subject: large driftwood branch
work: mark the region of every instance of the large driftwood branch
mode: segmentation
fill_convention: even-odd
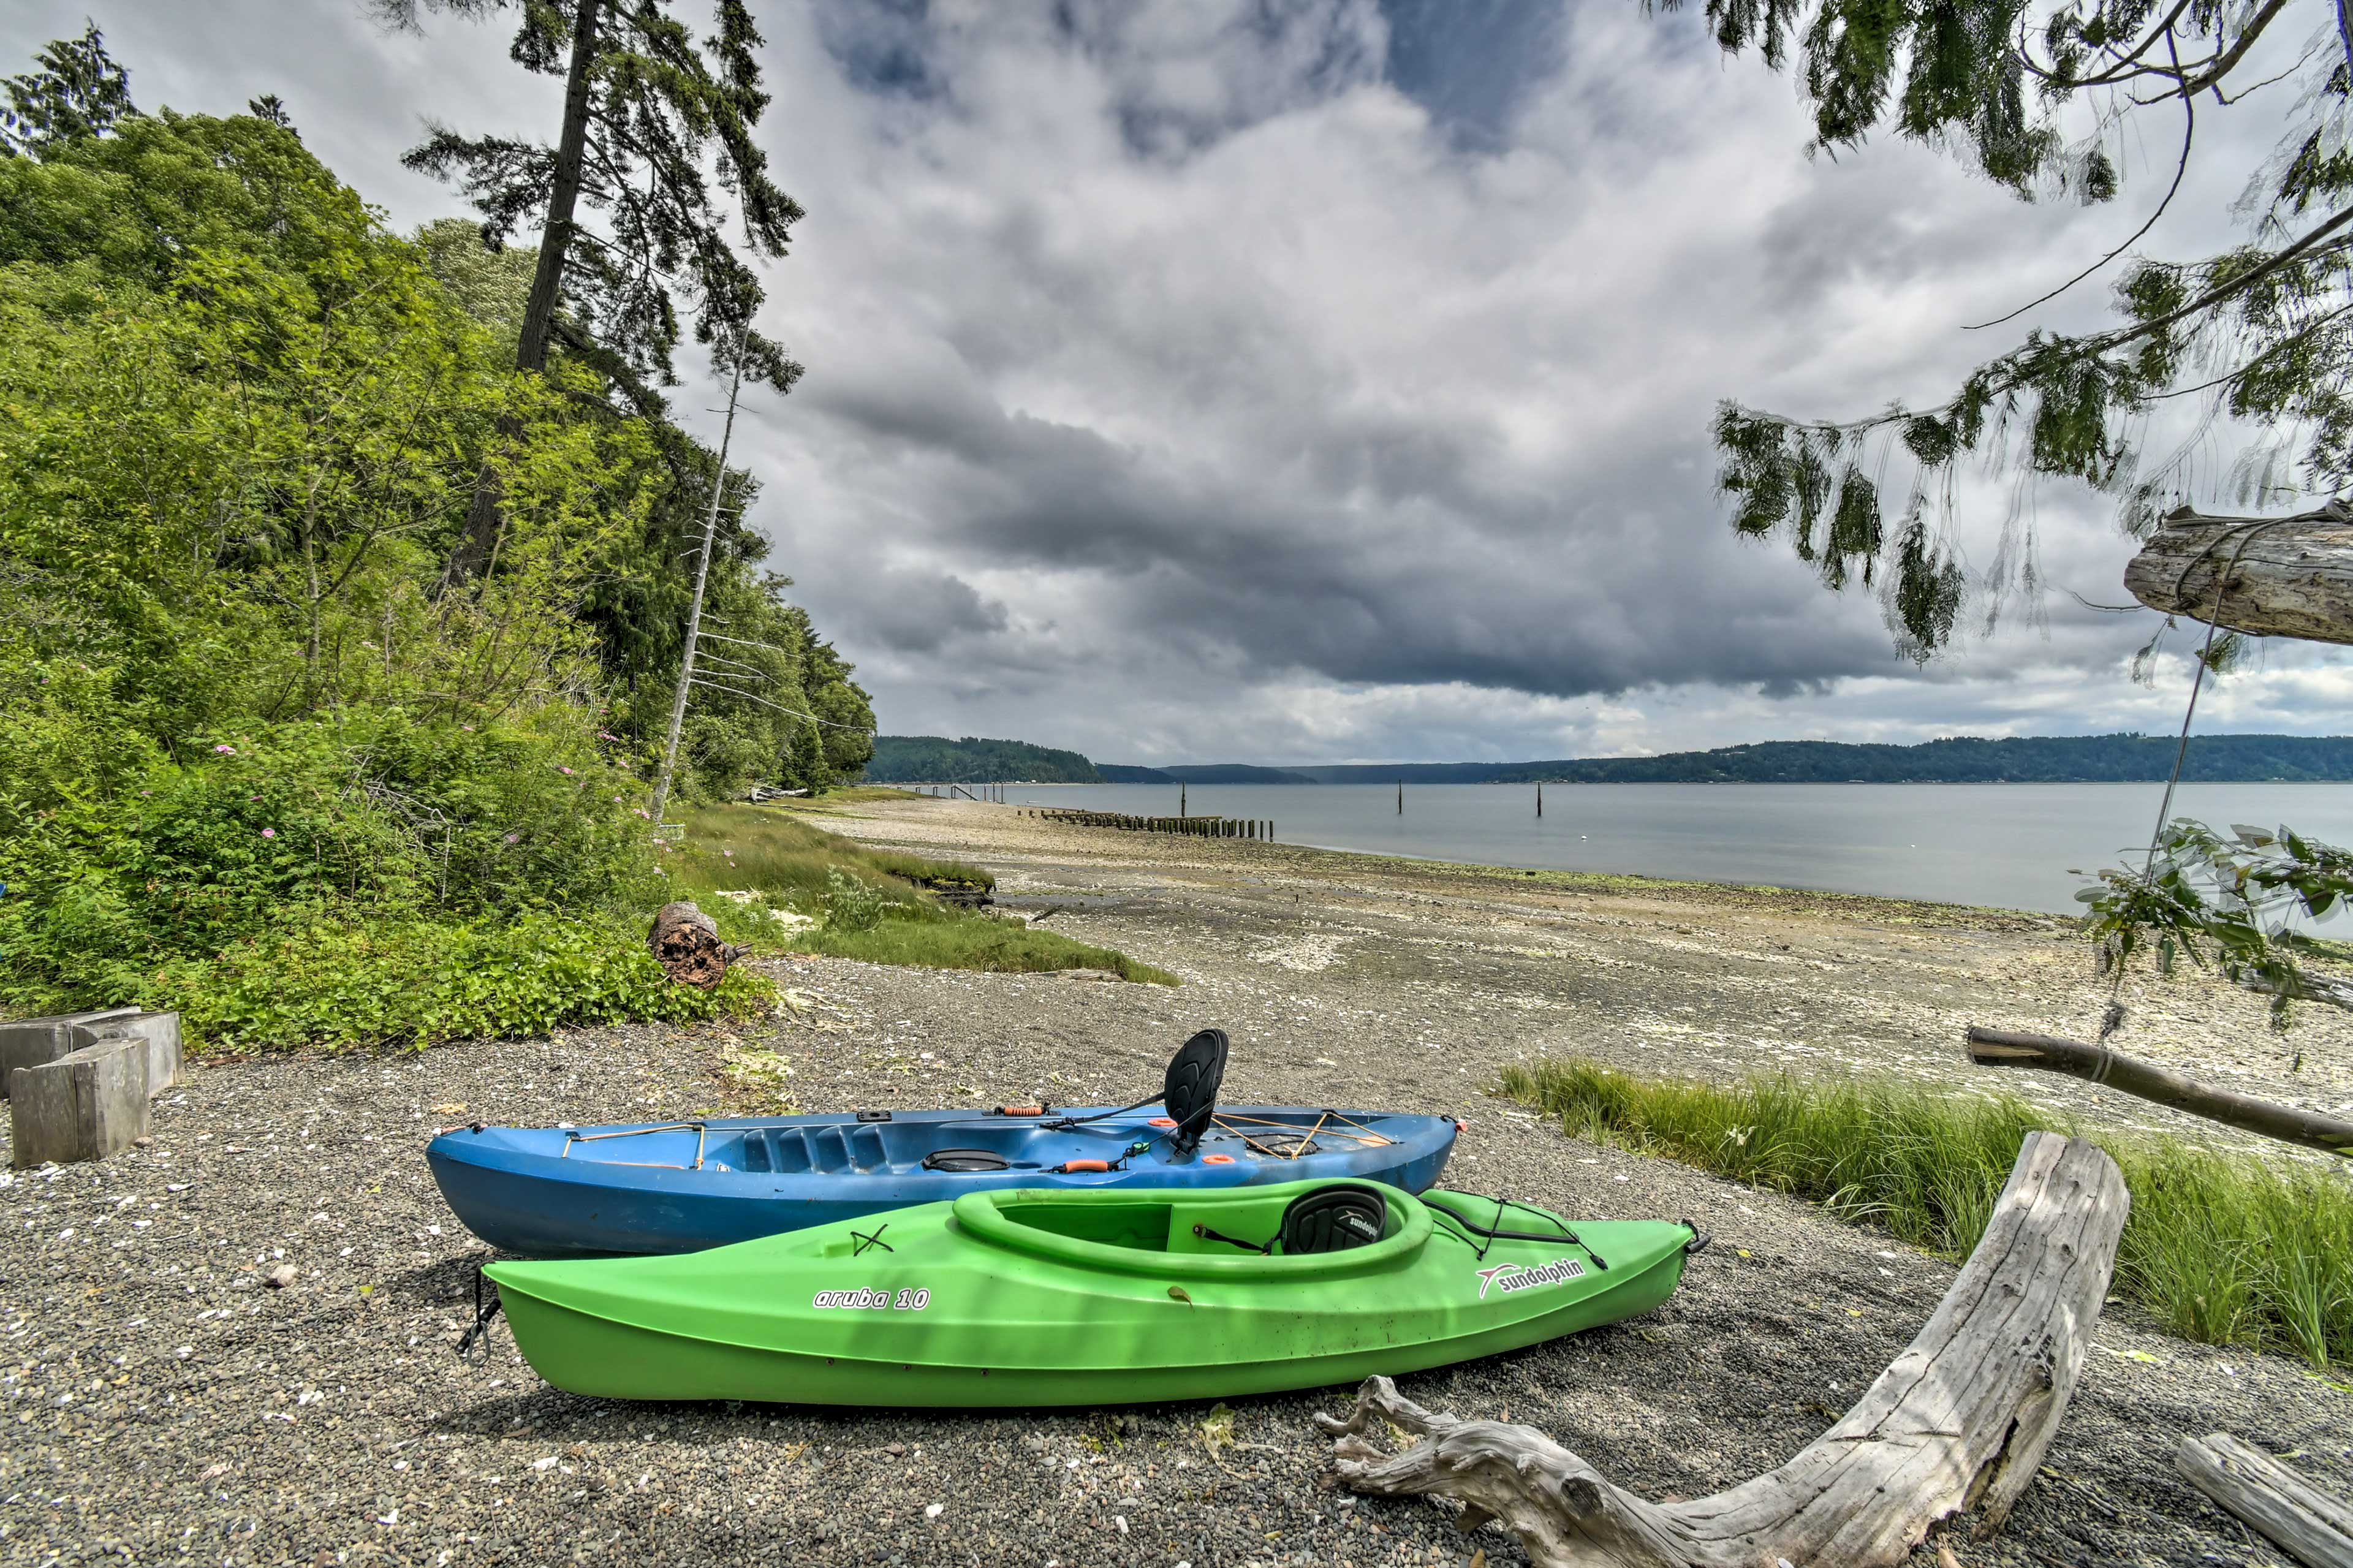
[[[744,951],[727,943],[720,936],[714,922],[691,900],[668,904],[659,911],[649,935],[649,947],[672,981],[708,990],[721,984],[728,965]]]
[[[2169,516],[2125,570],[2124,585],[2142,605],[2248,633],[2353,644],[2353,516],[2332,505],[2314,512],[2276,520],[2208,517],[2183,508]]]
[[[2068,1404],[2104,1300],[2129,1200],[2120,1172],[2094,1144],[2039,1131],[2029,1135],[1979,1246],[1918,1337],[1841,1420],[1785,1466],[1708,1499],[1653,1505],[1609,1483],[1584,1460],[1527,1426],[1434,1415],[1402,1395],[1387,1377],[1367,1379],[1350,1419],[1317,1418],[1335,1439],[1336,1472],[1352,1489],[1380,1495],[1438,1495],[1461,1500],[1465,1531],[1499,1519],[1518,1536],[1536,1568],[1757,1568],[1784,1561],[1795,1568],[1882,1568],[1902,1562],[1939,1520],[1971,1511],[1980,1538],[2000,1526],[2033,1475]],[[1386,1420],[1424,1439],[1395,1454],[1366,1437]]]
[[[2243,1442],[2222,1433],[2200,1439],[2183,1436],[2176,1455],[2177,1468],[2191,1485],[2309,1568],[2353,1568],[2353,1506],[2310,1485],[2291,1469]]]
[[[1972,1026],[1966,1031],[1971,1058],[1977,1065],[2039,1068],[2077,1078],[2268,1137],[2333,1153],[2353,1154],[2353,1122],[2257,1099],[2211,1086],[2098,1046],[2043,1035],[2004,1031]]]

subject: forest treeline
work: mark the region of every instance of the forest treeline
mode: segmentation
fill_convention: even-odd
[[[119,68],[90,90],[96,30],[16,79],[0,168],[0,1009],[138,1003],[183,1008],[200,1038],[425,1038],[629,1015],[695,1016],[728,1003],[667,984],[640,950],[643,914],[664,892],[645,787],[668,725],[703,515],[722,485],[707,606],[716,679],[697,687],[684,723],[681,784],[691,798],[725,796],[752,778],[817,790],[857,774],[871,750],[869,700],[775,573],[744,518],[757,490],[601,363],[585,330],[539,374],[516,369],[515,331],[533,271],[531,251],[491,249],[470,220],[400,234],[312,155],[273,100],[228,118],[133,110]],[[499,500],[486,558],[452,572],[474,497],[488,485]]]
[[[2012,738],[1947,738],[1910,745],[1801,742],[1774,742],[1658,756],[1514,764],[1495,773],[1493,782],[1987,783],[2161,783],[2170,773],[2179,742],[2178,737],[2121,733],[2099,736]],[[2200,782],[2342,782],[2353,779],[2353,738],[2270,735],[2192,736],[2180,776]]]
[[[876,783],[978,783],[1009,781],[1087,784],[1103,782],[1093,763],[1081,753],[1014,741],[966,737],[956,740],[935,736],[881,736],[875,738],[873,754],[866,768],[866,777]]]

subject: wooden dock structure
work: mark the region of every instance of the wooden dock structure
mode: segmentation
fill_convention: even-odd
[[[1271,820],[1229,818],[1219,816],[1150,816],[1073,808],[1029,808],[1025,814],[1039,819],[1072,825],[1112,828],[1117,830],[1271,842],[1274,826]]]

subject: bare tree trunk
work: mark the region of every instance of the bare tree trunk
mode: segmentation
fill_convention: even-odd
[[[1710,1498],[1668,1505],[1651,1504],[1608,1482],[1589,1464],[1528,1426],[1436,1415],[1402,1396],[1387,1377],[1367,1379],[1351,1419],[1318,1418],[1335,1436],[1335,1469],[1352,1489],[1379,1495],[1440,1495],[1463,1500],[1466,1532],[1498,1519],[1516,1534],[1536,1568],[1885,1568],[1905,1561],[1938,1521],[1971,1510],[1980,1539],[1997,1530],[2032,1478],[2067,1406],[2105,1298],[2129,1201],[2120,1172],[2093,1143],[2038,1131],[2029,1135],[1979,1245],[1921,1333],[1841,1421],[1785,1466]],[[1388,1422],[1425,1439],[1391,1454],[1363,1436]]]
[[[533,373],[544,370],[582,182],[594,65],[604,0],[575,0],[576,16],[565,93],[563,122],[552,181],[549,208],[518,341],[517,369]],[[482,571],[490,560],[499,524],[501,496],[494,470],[486,463],[479,472],[464,531],[444,574],[445,582],[461,581]],[[514,420],[501,417],[498,426],[501,437],[510,438],[521,433]]]
[[[2353,643],[2353,515],[2332,503],[2308,514],[2274,520],[2208,517],[2184,508],[2170,515],[2125,569],[2124,586],[2146,606],[2255,635],[2289,637],[2337,643]]]
[[[1966,1032],[1972,1060],[1978,1065],[2039,1068],[2074,1077],[2268,1137],[2337,1154],[2353,1153],[2353,1122],[2264,1100],[2213,1087],[2101,1047],[2054,1037],[1972,1026]]]

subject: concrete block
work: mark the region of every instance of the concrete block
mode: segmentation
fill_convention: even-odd
[[[47,1064],[90,1042],[74,1038],[74,1029],[138,1016],[138,1010],[132,1006],[0,1023],[0,1096],[5,1096],[16,1068]]]
[[[103,1158],[147,1134],[151,1121],[147,1086],[148,1041],[127,1034],[86,1046],[47,1063],[15,1068],[9,1081],[13,1138],[13,1163],[18,1167]]]
[[[72,1026],[71,1044],[76,1049],[111,1037],[128,1037],[142,1039],[147,1047],[146,1064],[148,1092],[152,1095],[186,1081],[180,1038],[180,1016],[176,1013],[144,1013],[127,1009],[122,1016]]]

